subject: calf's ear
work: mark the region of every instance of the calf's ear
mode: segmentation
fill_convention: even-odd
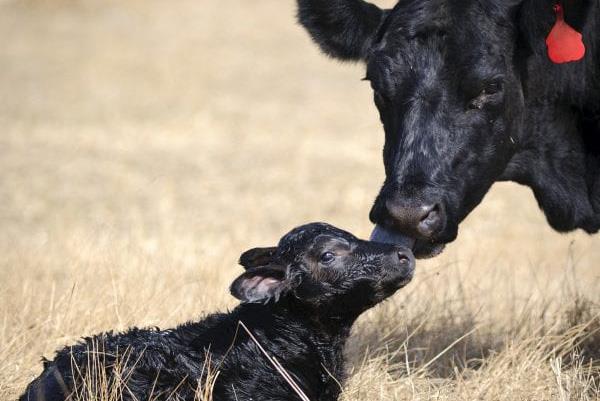
[[[246,269],[252,268],[252,267],[265,266],[273,263],[275,254],[277,249],[276,247],[265,247],[263,248],[254,248],[246,251],[240,256],[239,260],[239,264],[243,266]]]
[[[286,278],[286,271],[285,267],[277,265],[268,265],[266,266],[252,267],[234,280],[230,287],[230,291],[233,296],[245,303],[261,303],[265,304],[272,300],[277,302],[283,294],[291,288],[290,283]]]

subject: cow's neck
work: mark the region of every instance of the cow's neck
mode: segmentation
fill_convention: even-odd
[[[600,101],[600,69],[597,62],[600,58],[598,52],[600,46],[597,33],[600,28],[600,14],[597,2],[584,0],[570,4],[571,10],[571,24],[583,34],[588,48],[584,59],[578,62],[561,65],[551,64],[547,57],[544,38],[552,25],[554,17],[547,9],[550,3],[540,0],[529,0],[524,3],[520,23],[522,27],[521,43],[527,54],[522,54],[527,63],[519,67],[524,92],[525,106],[524,126],[519,135],[519,150],[512,159],[502,177],[531,187],[539,204],[552,227],[559,231],[569,231],[580,227],[590,233],[600,230]]]
[[[559,231],[569,231],[580,227],[590,233],[600,230],[600,154],[594,154],[588,150],[581,131],[581,114],[568,108],[553,104],[535,104],[528,108],[529,113],[524,135],[521,139],[520,150],[512,159],[502,178],[515,181],[531,187],[540,206],[552,227]],[[600,141],[600,127],[597,120],[593,133],[591,128],[585,135],[596,135]],[[548,115],[557,117],[547,121]]]

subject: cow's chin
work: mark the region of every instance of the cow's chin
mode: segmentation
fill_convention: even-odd
[[[445,244],[443,243],[432,243],[428,241],[413,238],[385,228],[378,225],[376,225],[370,237],[371,241],[402,246],[407,247],[412,250],[416,258],[423,259],[434,257],[438,255],[444,250]]]
[[[413,252],[416,258],[423,259],[432,258],[442,253],[445,247],[445,243],[431,243],[426,241],[416,240],[413,248]]]

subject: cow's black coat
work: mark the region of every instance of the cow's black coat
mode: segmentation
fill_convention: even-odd
[[[588,51],[582,61],[561,65],[553,64],[546,55],[545,39],[555,21],[552,0],[402,0],[391,10],[381,10],[360,0],[298,0],[300,21],[327,54],[343,59],[364,60],[385,131],[384,159],[386,179],[371,212],[370,219],[388,232],[394,232],[416,239],[415,251],[418,256],[431,256],[456,237],[459,224],[482,199],[495,181],[513,180],[531,188],[550,225],[560,232],[580,228],[592,234],[600,230],[600,2],[596,0],[563,1],[567,22],[582,33]],[[434,230],[416,230],[414,226],[420,219],[406,215],[423,210],[435,210]]]
[[[414,260],[409,250],[389,245],[372,243],[359,240],[349,233],[323,223],[314,223],[294,229],[280,240],[278,247],[253,249],[243,254],[239,261],[247,270],[232,283],[231,293],[244,302],[230,313],[212,314],[202,321],[188,323],[171,330],[133,329],[121,334],[106,333],[84,339],[77,345],[59,350],[52,361],[45,361],[43,373],[29,385],[20,401],[64,401],[69,394],[80,394],[71,400],[99,399],[99,389],[111,390],[120,387],[122,400],[181,400],[192,401],[199,384],[207,384],[207,367],[218,373],[214,385],[213,400],[295,400],[299,398],[238,323],[243,322],[269,354],[277,359],[311,400],[335,400],[340,392],[339,382],[344,376],[343,347],[355,319],[363,312],[391,295],[413,278]]]

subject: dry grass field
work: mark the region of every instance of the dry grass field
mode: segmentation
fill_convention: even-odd
[[[226,288],[240,270],[235,261],[244,249],[272,244],[294,225],[323,219],[367,238],[372,227],[366,216],[383,176],[381,153],[383,135],[361,65],[343,65],[321,56],[295,21],[293,0],[259,0],[5,1],[0,1],[0,339],[0,400],[14,400],[41,368],[40,357],[87,334],[134,325],[165,327],[236,305]],[[554,233],[547,225],[529,190],[509,183],[496,185],[481,205],[461,226],[460,238],[440,257],[419,263],[414,281],[390,300],[360,318],[348,348],[350,374],[342,400],[600,400],[600,236]]]

